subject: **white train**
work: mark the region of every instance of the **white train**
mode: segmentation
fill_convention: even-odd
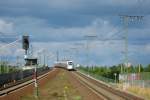
[[[61,61],[55,62],[55,66],[54,64],[55,67],[63,68],[69,70],[75,70],[74,67],[73,61],[69,60],[65,61]]]

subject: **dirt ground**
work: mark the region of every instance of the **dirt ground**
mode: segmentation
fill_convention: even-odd
[[[50,79],[46,85],[39,89],[39,98],[37,99],[42,100],[82,100],[82,96],[79,93],[72,85],[68,79],[68,75],[67,77],[66,73],[67,75],[66,71],[62,70],[52,79]],[[21,99],[24,100],[35,100],[33,99],[37,100],[36,99],[33,95],[35,94],[31,94],[31,95],[26,96]]]
[[[58,74],[54,77],[49,80],[44,86],[40,87],[38,93],[39,91],[39,95],[37,99],[34,95],[34,94],[27,95],[23,97],[22,96],[22,100],[101,100],[97,97],[98,96],[94,94],[89,90],[83,86],[83,85],[79,83],[71,73],[71,72],[65,70],[59,69],[57,70],[60,70]]]

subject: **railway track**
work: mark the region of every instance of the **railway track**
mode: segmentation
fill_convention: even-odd
[[[0,93],[0,97],[3,96],[7,95],[7,94],[17,90],[25,87],[29,85],[34,84],[34,80],[31,75],[30,77],[28,77],[15,83],[13,83],[8,86],[4,88],[1,88]],[[39,74],[37,78],[39,80],[40,80],[45,77],[50,73],[52,69],[49,70]]]
[[[111,87],[110,86],[103,83],[98,80],[95,79],[80,72],[76,71],[77,72],[72,72],[73,75],[76,76],[77,80],[82,84],[93,92],[97,95],[103,100],[145,100],[142,98],[129,93],[115,89]]]
[[[74,80],[75,83],[75,81],[80,84],[84,87],[89,91],[91,91],[90,95],[98,97],[98,99],[93,99],[96,100],[143,100],[143,98],[138,97],[134,95],[132,95],[128,93],[115,89],[101,82],[100,81],[93,78],[77,71],[70,71],[72,72],[66,71],[69,74],[65,74],[70,76],[70,79]],[[21,84],[8,88],[1,91],[0,92],[0,98],[4,96],[8,96],[6,95],[11,94],[15,92],[15,91],[22,90],[22,88],[25,88],[29,86],[29,85],[33,85],[34,84],[34,80],[33,79],[28,81],[27,81]],[[48,72],[44,74],[39,76],[38,79],[38,80],[42,80],[42,79],[47,77],[49,74],[51,77],[55,77],[55,75],[52,76],[52,74],[50,75],[51,71],[53,73],[54,71],[57,75],[61,70],[56,69],[55,71],[55,69],[53,70]],[[88,91],[84,91],[86,95],[87,92]],[[1,99],[4,100],[10,100],[8,99]],[[86,100],[90,100],[92,99],[87,99],[86,97]],[[82,87],[81,89],[83,89]],[[80,89],[79,91],[81,91]],[[88,93],[87,95],[89,95]],[[13,100],[15,100],[14,98]]]
[[[18,85],[32,79],[34,74],[34,69],[32,69],[30,70],[20,71],[12,73],[4,74],[0,75],[0,81],[1,79],[0,84],[0,91],[4,90],[5,89],[10,88],[10,87]],[[37,76],[39,76],[49,71],[50,70],[52,69],[48,68],[38,68],[37,71]]]

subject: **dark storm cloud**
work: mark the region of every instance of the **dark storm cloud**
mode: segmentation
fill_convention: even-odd
[[[150,26],[149,22],[150,16],[149,17],[150,11],[150,1],[148,0],[0,0],[0,32],[9,33],[13,32],[23,36],[24,32],[29,34],[32,42],[39,48],[51,48],[54,52],[57,49],[62,49],[63,47],[70,48],[66,46],[68,46],[70,42],[85,42],[84,36],[88,34],[92,34],[97,35],[99,40],[95,40],[98,42],[96,49],[93,50],[91,55],[92,63],[99,64],[113,64],[119,63],[120,52],[123,50],[123,40],[118,40],[123,37],[125,32],[122,21],[119,15],[144,15],[144,19],[142,24],[134,23],[129,25],[128,29],[129,39],[129,47],[134,46],[133,51],[138,53],[139,48],[143,48],[143,52],[139,55],[144,58],[136,60],[143,62],[143,59],[149,59],[149,56],[143,57],[145,54],[149,55],[150,46],[149,41],[150,34],[149,26]],[[81,53],[84,55],[80,58],[86,63],[85,48]],[[132,57],[134,60],[137,54],[133,53]],[[149,63],[148,61],[143,63]],[[101,46],[101,42],[103,43]],[[117,57],[117,59],[113,58]]]
[[[149,6],[150,2],[147,0],[132,0],[134,1],[126,0],[127,1],[113,0],[106,1],[100,0],[54,0],[2,0],[4,1],[0,1],[0,12],[1,12],[0,16],[7,16],[14,17],[23,16],[27,16],[45,19],[47,19],[48,22],[57,27],[58,26],[84,26],[90,23],[88,22],[91,21],[96,17],[98,17],[100,16],[105,18],[107,16],[117,16],[120,14],[129,14],[138,13],[136,14],[143,12],[141,13],[146,14],[150,13],[146,10],[144,9],[149,9]]]

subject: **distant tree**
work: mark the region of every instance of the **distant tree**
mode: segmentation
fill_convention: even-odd
[[[135,73],[138,73],[139,71],[139,65],[135,66],[134,71],[135,69]],[[144,68],[142,64],[140,64],[140,72],[144,72]]]
[[[120,66],[113,66],[109,69],[111,69],[110,77],[111,79],[115,79],[114,73],[115,74],[116,72],[117,82],[119,80],[120,68]]]
[[[130,73],[134,73],[135,72],[134,67],[132,64],[131,66],[127,68],[127,72]]]
[[[148,65],[146,65],[148,66],[144,68],[144,72],[150,72],[150,64]]]

